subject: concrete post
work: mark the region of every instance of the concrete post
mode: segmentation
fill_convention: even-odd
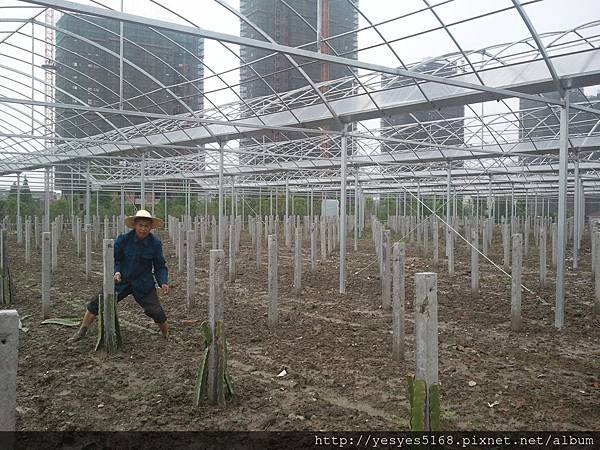
[[[541,287],[546,287],[547,283],[546,276],[546,260],[547,252],[546,248],[547,232],[544,222],[542,221],[539,231],[539,263],[540,279],[540,283]]]
[[[34,236],[35,246],[36,249],[39,249],[40,245],[40,225],[39,220],[37,216],[34,216],[34,228],[33,232]]]
[[[450,229],[451,224],[447,225],[446,246],[447,254],[448,272],[449,276],[454,276],[455,272],[454,257],[454,235],[453,237],[454,232]]]
[[[393,254],[392,258],[393,262],[392,291],[392,320],[393,318],[392,328],[393,336],[392,357],[394,361],[404,361],[404,338],[405,333],[404,328],[405,294],[405,245],[402,241],[393,244]]]
[[[229,225],[229,240],[228,244],[229,252],[229,281],[232,282],[235,280],[235,274],[236,270],[235,261],[235,253],[236,255],[235,244],[236,239],[235,236],[235,225],[233,220]]]
[[[28,218],[25,223],[25,262],[26,264],[30,264],[31,260],[31,222]]]
[[[474,297],[478,297],[480,284],[479,279],[479,263],[478,240],[478,228],[474,227],[471,232],[471,292]]]
[[[504,269],[508,271],[510,268],[510,246],[509,239],[510,233],[508,224],[506,222],[506,218],[504,218],[504,222],[502,225],[502,232],[503,254],[503,263]]]
[[[115,319],[116,297],[114,287],[114,239],[103,239],[103,322],[104,344],[107,352],[112,353],[116,352],[119,345],[117,335]]]
[[[16,380],[18,359],[19,327],[19,316],[16,310],[0,310],[0,432],[15,432],[16,394]],[[8,448],[11,448],[10,443]]]
[[[262,224],[261,219],[262,218],[258,217],[255,223],[256,230],[256,234],[255,238],[256,242],[256,263],[257,269],[259,269],[261,265],[262,247],[262,233],[261,228]]]
[[[51,226],[51,268],[52,272],[55,272],[57,268],[57,263],[58,241],[58,232],[57,223],[53,222]]]
[[[41,294],[42,300],[42,315],[44,319],[49,317],[50,307],[50,288],[51,266],[51,255],[52,251],[51,246],[51,232],[43,232],[42,235],[42,290]]]
[[[195,305],[195,255],[193,250],[195,242],[195,233],[193,230],[189,230],[186,232],[187,242],[187,246],[188,250],[186,255],[187,257],[186,261],[187,265],[186,270],[187,280],[186,301],[188,314]]]
[[[556,256],[557,234],[557,225],[556,223],[552,223],[552,228],[551,249],[552,267],[555,269],[557,265]]]
[[[211,237],[212,241],[211,243],[211,247],[213,250],[218,249],[218,230],[216,220],[214,216],[212,217],[211,228],[211,233],[212,233]]]
[[[302,264],[302,238],[301,229],[297,227],[295,230],[294,269],[294,273],[293,286],[295,291],[298,292],[301,290]]]
[[[519,233],[512,236],[512,247],[513,252],[512,257],[512,275],[511,298],[511,329],[514,331],[519,331],[521,327],[521,284],[522,262],[522,237]]]
[[[210,250],[209,261],[209,302],[208,309],[209,323],[213,336],[215,335],[216,323],[223,320],[224,312],[224,250]],[[207,383],[207,391],[209,403],[216,404],[218,400],[218,394],[217,389],[218,385],[219,367],[218,361],[219,357],[215,339],[213,339],[210,345],[208,366]]]
[[[185,265],[185,241],[186,233],[184,221],[179,223],[177,234],[178,233],[177,249],[178,257],[178,272],[183,273]]]
[[[278,318],[278,259],[277,240],[275,235],[268,235],[268,286],[269,294],[268,317],[268,324],[269,328],[273,329],[277,326]]]
[[[316,268],[316,251],[317,253],[316,244],[316,224],[311,222],[310,227],[310,237],[311,259],[311,272],[314,272]]]
[[[595,251],[592,252],[593,257],[594,267],[593,271],[594,275],[595,292],[593,313],[600,316],[600,232],[595,231],[593,234],[593,239]]]
[[[105,240],[108,239],[110,239],[110,233],[109,220],[107,216],[104,217],[103,230],[103,235]]]
[[[433,244],[433,263],[436,267],[439,263],[439,227],[437,217],[438,216],[434,216],[432,224]]]
[[[91,275],[91,265],[92,247],[91,224],[84,224],[85,246],[85,268],[86,280],[89,280]]]
[[[326,234],[327,229],[324,216],[323,218],[322,216],[320,223],[320,232],[321,254],[321,264],[324,264],[327,258],[327,238]]]
[[[438,383],[438,316],[437,293],[437,273],[416,273],[415,278],[415,302],[414,306],[415,330],[415,356],[416,368],[415,379],[424,381],[427,393],[431,386]],[[427,395],[425,411],[425,430],[430,430],[429,415],[429,399]]]
[[[382,246],[382,292],[382,306],[384,310],[390,310],[391,306],[391,286],[392,282],[391,277],[391,246],[390,242],[391,238],[391,234],[390,230],[383,231]]]

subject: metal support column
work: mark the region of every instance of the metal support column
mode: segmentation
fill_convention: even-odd
[[[579,153],[577,152],[575,156],[574,167],[574,203],[573,226],[573,269],[578,270],[578,265],[579,236],[580,222],[580,185],[579,162]]]
[[[558,211],[557,244],[557,253],[556,258],[557,262],[556,277],[555,328],[561,329],[564,325],[565,273],[566,222],[567,184],[568,162],[568,147],[569,93],[567,90],[564,97],[565,106],[561,108],[560,117],[559,160],[559,188]]]
[[[340,208],[339,231],[339,246],[340,250],[339,277],[339,290],[340,294],[345,294],[346,290],[345,280],[346,246],[346,193],[347,171],[347,133],[348,125],[345,123],[343,130],[341,146],[341,165],[340,174],[341,178],[340,195]]]
[[[223,251],[224,239],[224,226],[223,217],[224,183],[224,175],[223,177],[224,169],[224,164],[223,160],[224,148],[225,143],[220,141],[219,146],[219,175],[218,182],[219,180],[218,201],[218,249]]]
[[[140,205],[140,209],[145,209],[145,155],[142,155],[141,165],[140,170],[140,188],[141,194]]]

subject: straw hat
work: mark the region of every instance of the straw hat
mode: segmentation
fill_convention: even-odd
[[[130,228],[134,228],[136,219],[141,218],[151,220],[152,222],[151,228],[160,228],[163,224],[163,220],[159,218],[152,217],[152,215],[146,210],[142,209],[138,210],[134,216],[128,216],[125,220],[125,225]]]

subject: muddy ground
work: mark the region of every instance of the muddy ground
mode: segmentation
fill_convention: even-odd
[[[235,389],[235,399],[225,407],[192,407],[192,396],[201,350],[200,322],[188,326],[184,319],[207,319],[208,252],[196,247],[197,307],[188,315],[185,304],[185,275],[177,272],[177,260],[166,233],[161,232],[171,276],[172,294],[160,297],[172,327],[172,339],[165,343],[154,324],[130,297],[119,304],[119,312],[125,346],[120,354],[111,357],[93,351],[96,330],[79,344],[65,343],[75,329],[54,325],[41,325],[40,254],[33,255],[31,265],[24,265],[24,250],[16,247],[14,234],[9,237],[11,271],[16,285],[18,310],[29,330],[20,334],[17,397],[17,429],[24,430],[406,430],[408,426],[408,403],[405,376],[414,371],[412,305],[414,297],[414,272],[438,271],[439,332],[439,376],[441,385],[444,429],[462,430],[600,430],[600,321],[592,313],[593,299],[588,242],[584,247],[579,271],[575,274],[568,259],[565,329],[558,331],[553,327],[554,277],[550,267],[548,289],[539,288],[538,253],[533,247],[525,263],[524,283],[534,294],[523,292],[523,331],[510,332],[510,279],[481,259],[481,296],[471,296],[467,246],[459,241],[455,277],[448,277],[444,259],[437,269],[410,243],[407,254],[407,361],[401,364],[391,361],[391,314],[380,309],[380,283],[372,242],[364,237],[356,253],[349,242],[347,295],[339,295],[337,253],[310,274],[309,249],[305,240],[302,293],[292,292],[292,249],[280,248],[280,326],[276,333],[267,330],[267,285],[266,250],[263,257],[263,267],[257,270],[248,234],[244,234],[236,281],[225,285],[225,323],[230,355],[229,370]],[[81,316],[85,302],[101,285],[101,252],[95,247],[92,280],[85,281],[83,258],[78,258],[68,232],[59,250],[59,269],[52,277],[52,317]],[[496,232],[493,259],[501,264],[500,232]],[[289,375],[276,377],[284,367]]]

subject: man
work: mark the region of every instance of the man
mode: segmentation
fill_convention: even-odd
[[[135,215],[126,218],[125,224],[133,230],[119,236],[114,243],[115,272],[114,277],[118,302],[132,293],[135,300],[143,309],[145,314],[153,319],[158,326],[164,338],[168,339],[169,333],[167,318],[159,301],[155,285],[155,278],[164,295],[169,293],[168,272],[162,250],[162,244],[158,236],[149,231],[162,226],[162,219],[154,218],[147,210],[138,210]],[[98,294],[87,303],[87,308],[80,327],[76,334],[68,340],[74,342],[86,336],[88,329],[93,322],[98,313]]]

